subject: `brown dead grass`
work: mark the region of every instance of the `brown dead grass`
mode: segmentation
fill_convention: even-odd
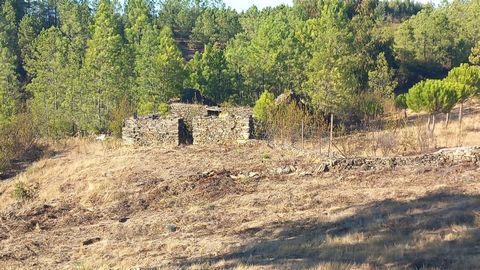
[[[36,162],[17,177],[0,182],[0,269],[128,269],[146,267],[164,269],[475,269],[480,259],[480,170],[474,164],[461,163],[439,168],[414,166],[380,171],[353,170],[337,173],[332,172],[301,176],[301,172],[312,171],[322,160],[315,152],[273,148],[262,142],[254,141],[241,146],[194,146],[169,149],[124,147],[118,141],[96,142],[85,140],[71,140],[53,145],[56,155]],[[20,203],[12,199],[11,192],[18,181],[38,185],[38,192],[32,200]],[[277,168],[295,167],[297,172],[277,174]]]
[[[438,149],[455,147],[480,145],[480,101],[476,100],[470,100],[465,104],[464,116],[461,130],[458,118],[459,106],[455,107],[450,114],[450,119],[448,127],[445,122],[446,114],[440,114],[436,116],[436,126],[435,131],[432,135],[427,128],[427,122],[428,116],[423,113],[409,113],[408,119],[404,119],[402,114],[393,115],[383,121],[381,125],[378,123],[365,127],[366,131],[360,131],[344,136],[337,136],[334,140],[333,155],[339,157],[347,157],[362,156],[366,157],[377,156],[387,156],[410,155],[428,152],[432,152]],[[318,139],[305,144],[307,149],[323,149],[325,154],[328,146],[328,138],[324,138],[321,146]]]

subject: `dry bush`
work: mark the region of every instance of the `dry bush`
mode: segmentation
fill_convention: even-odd
[[[25,155],[28,154],[35,144],[36,140],[36,133],[30,116],[26,114],[20,114],[12,122],[4,124],[0,127],[0,173],[5,170],[9,169],[12,161],[23,157],[26,158]]]
[[[417,137],[417,132],[414,130],[410,128],[405,128],[401,130],[400,131],[398,137],[398,143],[399,149],[398,149],[400,154],[405,155],[415,152],[416,152],[417,146],[417,140],[416,135]]]
[[[341,125],[336,128],[333,143],[332,145],[334,149],[331,150],[334,152],[339,152],[341,156],[346,157],[361,156],[365,150],[368,144],[366,142],[367,138],[366,138],[365,134],[348,134],[347,130],[345,125]]]
[[[294,145],[306,139],[318,137],[325,125],[322,117],[309,112],[306,108],[293,102],[292,103],[277,106],[272,109],[267,119],[261,123],[260,130],[264,131],[262,135],[266,138],[283,144]]]
[[[416,135],[417,147],[417,151],[424,152],[428,151],[431,149],[435,142],[435,134],[432,134],[418,119],[414,126],[415,133]]]
[[[376,140],[376,143],[383,156],[387,156],[390,154],[394,153],[398,143],[397,138],[395,133],[390,131],[386,131],[388,132],[384,132],[380,133]]]

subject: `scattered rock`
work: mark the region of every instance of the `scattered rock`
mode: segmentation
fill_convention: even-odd
[[[260,176],[261,175],[257,172],[250,172],[248,175],[249,178],[259,178]]]
[[[101,238],[100,237],[96,237],[96,238],[89,239],[82,242],[83,246],[91,245],[100,241],[101,241]]]
[[[304,171],[305,172],[301,172],[299,175],[299,176],[304,177],[308,176],[312,176],[314,174],[312,172]]]
[[[120,218],[119,221],[120,223],[124,223],[128,221],[130,219],[127,217],[122,217],[124,218]]]
[[[235,180],[248,178],[247,177],[247,176],[243,174],[239,174],[237,175],[230,175],[230,179],[231,178]]]
[[[296,171],[296,168],[294,166],[290,165],[289,166],[281,167],[280,167],[276,169],[276,173],[280,175],[284,174],[288,174],[292,173]]]
[[[178,229],[176,225],[172,224],[167,224],[165,227],[165,228],[167,231],[172,233],[177,231]]]
[[[215,173],[212,169],[211,171],[206,171],[201,173],[201,176],[204,177],[210,177],[215,175]]]
[[[97,135],[96,140],[101,141],[105,141],[107,137],[107,135],[103,134],[102,134],[98,136]]]

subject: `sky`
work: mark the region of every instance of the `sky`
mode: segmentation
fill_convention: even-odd
[[[259,8],[263,8],[269,6],[277,6],[282,4],[286,4],[290,5],[292,4],[292,0],[224,0],[224,1],[228,7],[229,6],[237,10],[237,11],[241,11],[246,10],[253,5],[255,5]]]

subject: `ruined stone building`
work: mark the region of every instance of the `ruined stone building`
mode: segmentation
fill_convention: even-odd
[[[126,143],[130,144],[146,146],[175,146],[183,144],[223,144],[245,142],[253,137],[253,122],[251,109],[242,107],[226,108],[197,104],[171,103],[168,115],[150,115],[139,117],[134,117],[126,120],[123,129],[123,139]]]

